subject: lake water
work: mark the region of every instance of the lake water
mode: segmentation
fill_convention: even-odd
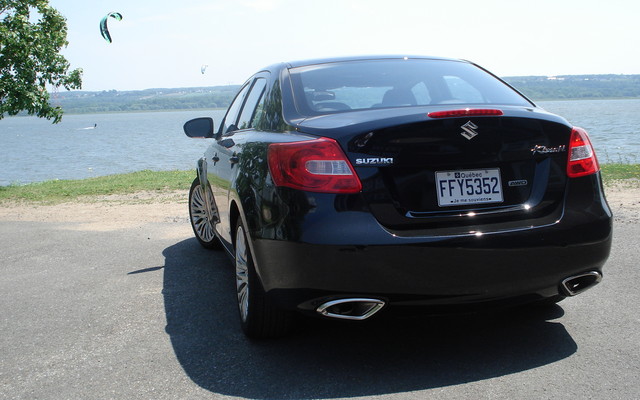
[[[623,163],[640,163],[640,99],[622,99],[620,100],[584,100],[562,101],[544,101],[537,102],[538,105],[551,112],[562,116],[572,124],[586,129],[589,134],[594,146],[600,163],[618,162]]]
[[[145,169],[156,170],[195,169],[196,163],[208,145],[209,140],[191,139],[184,135],[182,127],[187,120],[201,116],[212,116],[217,123],[221,121],[225,111],[216,110],[212,111],[193,111],[66,115],[60,123],[56,124],[34,117],[11,117],[0,120],[0,185],[35,182],[54,179],[76,179],[137,171]]]
[[[209,140],[188,139],[183,133],[182,126],[187,120],[201,116],[212,116],[217,125],[221,120],[225,111],[216,110],[212,111],[191,111],[103,114],[65,115],[61,123],[55,125],[34,117],[6,117],[0,121],[0,185],[35,182],[54,179],[77,179],[143,170],[182,170],[195,168],[196,162],[209,144]],[[640,127],[640,99],[626,100],[591,100],[538,102],[543,108],[563,116],[571,123],[584,128],[589,132],[601,162],[615,162],[640,163],[640,137],[636,127]]]

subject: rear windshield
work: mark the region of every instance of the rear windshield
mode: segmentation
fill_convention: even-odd
[[[490,104],[532,106],[526,99],[487,72],[469,63],[457,61],[441,60],[399,59],[395,60],[375,60],[328,63],[295,68],[290,69],[296,106],[301,114],[309,116],[346,111],[391,107],[405,107],[449,104],[474,106]]]

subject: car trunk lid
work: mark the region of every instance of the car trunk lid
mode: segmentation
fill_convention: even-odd
[[[307,119],[298,125],[299,130],[316,135],[331,137],[339,141],[363,183],[362,197],[367,208],[382,225],[392,230],[406,230],[442,228],[470,228],[488,224],[509,222],[513,228],[520,222],[530,225],[532,219],[547,217],[560,211],[566,180],[566,153],[571,127],[561,118],[534,108],[508,107],[500,109],[504,115],[487,116],[469,115],[435,118],[427,116],[434,110],[396,109],[343,113]]]

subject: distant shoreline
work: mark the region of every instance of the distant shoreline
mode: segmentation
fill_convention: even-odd
[[[73,112],[65,111],[63,117],[73,115],[92,115],[115,114],[123,114],[146,113],[175,112],[198,111],[226,111],[226,108],[197,108],[195,109],[168,109],[146,110],[136,110],[114,111],[106,111],[84,112]],[[36,116],[27,114],[22,112],[18,114],[13,116],[5,116],[4,119],[9,118],[24,117],[28,117],[39,118]]]
[[[161,112],[173,112],[196,111],[225,111],[227,107],[217,107],[213,108],[204,107],[200,108],[171,108],[147,110],[125,110],[117,111],[119,110],[107,111],[89,111],[85,112],[71,111],[64,111],[64,116],[75,115],[108,114],[148,113]],[[536,104],[541,102],[556,101],[565,101],[569,102],[574,101],[600,101],[623,100],[640,100],[640,97],[605,97],[591,98],[586,97],[582,98],[548,98],[536,99],[528,98]],[[5,118],[20,117],[29,117],[31,116],[25,113],[20,113],[14,116],[5,116]]]
[[[76,115],[99,114],[116,114],[139,113],[171,112],[201,111],[226,111],[227,107],[219,107],[217,108],[205,108],[183,109],[177,109],[173,108],[167,109],[145,110],[136,110],[114,111],[79,112],[69,112],[65,111],[63,115]],[[549,101],[599,101],[622,100],[640,100],[640,97],[613,97],[609,98],[556,98],[534,99],[528,98],[536,104]],[[22,116],[29,116],[27,115],[19,115]]]
[[[115,90],[91,91],[63,91],[50,94],[50,103],[63,109],[66,114],[81,114],[121,112],[176,111],[192,110],[226,109],[240,89],[240,85],[189,87],[177,88],[157,88],[141,90],[119,91]],[[569,75],[547,76],[521,76],[501,77],[504,81],[535,102],[543,101],[602,100],[640,99],[640,75],[622,75],[609,74],[605,75]]]
[[[220,107],[216,108],[206,108],[184,109],[173,109],[141,110],[111,111],[81,112],[69,112],[65,111],[63,115],[76,115],[99,114],[115,114],[138,113],[170,112],[200,111],[226,111],[227,107]],[[640,100],[640,97],[613,97],[609,98],[556,98],[534,99],[528,98],[536,104],[541,102],[554,101],[599,101],[622,100]],[[23,117],[28,115],[19,115]]]
[[[114,111],[107,111],[85,112],[64,112],[64,115],[75,115],[98,114],[119,114],[142,113],[170,112],[200,111],[226,111],[226,108],[196,108],[194,109],[168,109],[146,110],[136,110]]]
[[[98,114],[116,114],[139,113],[169,112],[201,111],[226,111],[227,107],[219,107],[215,108],[205,108],[183,109],[174,109],[140,110],[112,111],[81,112],[69,112],[65,111],[63,115],[75,115]],[[533,99],[529,99],[535,103],[551,101],[599,101],[622,100],[640,100],[640,97],[615,97],[610,98],[571,98],[569,99],[565,98]],[[28,116],[26,115],[18,115],[21,116]]]
[[[580,98],[553,98],[533,99],[529,99],[535,102],[552,101],[597,101],[620,100],[640,100],[640,97],[584,97]]]

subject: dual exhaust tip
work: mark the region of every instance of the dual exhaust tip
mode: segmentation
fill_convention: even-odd
[[[372,316],[382,309],[386,304],[384,300],[369,298],[345,298],[336,300],[328,301],[317,307],[316,312],[324,316],[332,318],[351,320],[365,320]],[[568,277],[561,282],[561,290],[568,296],[575,296],[585,291],[599,283],[602,279],[602,274],[597,271],[591,271],[585,273]]]

